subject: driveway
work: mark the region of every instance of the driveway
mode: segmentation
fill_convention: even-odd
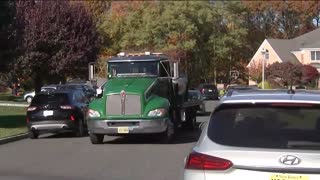
[[[160,144],[151,138],[132,138],[106,137],[104,145],[92,145],[88,137],[78,138],[72,138],[69,134],[49,135],[43,135],[40,139],[34,140],[27,139],[7,144],[0,146],[0,180],[42,180],[46,179],[51,180],[55,179],[66,180],[98,179],[119,180],[140,180],[144,179],[153,180],[170,180],[181,179],[185,156],[188,154],[200,135],[199,131],[190,132],[182,129],[177,135],[173,144]],[[208,120],[209,116],[198,116],[198,123]],[[217,102],[211,101],[206,103],[209,108],[213,108]]]

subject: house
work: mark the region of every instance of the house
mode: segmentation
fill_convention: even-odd
[[[262,60],[265,59],[265,65],[267,66],[276,62],[288,62],[305,64],[309,64],[315,67],[320,73],[320,28],[292,39],[265,39],[260,46],[252,58],[247,66],[249,68],[254,64],[258,64],[262,63]],[[262,52],[263,50],[267,50],[268,54],[263,56]],[[253,84],[253,82],[249,82],[249,84]]]

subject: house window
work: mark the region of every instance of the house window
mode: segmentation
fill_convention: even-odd
[[[269,58],[269,52],[266,52],[265,55],[265,59],[268,60]]]
[[[320,60],[320,51],[311,51],[311,60]]]

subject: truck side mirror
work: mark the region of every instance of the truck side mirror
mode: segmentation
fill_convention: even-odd
[[[96,96],[97,98],[101,98],[103,95],[103,91],[101,87],[100,87],[96,89]]]

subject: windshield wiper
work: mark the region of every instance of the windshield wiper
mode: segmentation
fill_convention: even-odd
[[[140,76],[142,77],[149,76],[147,77],[152,76],[157,76],[155,75],[143,73],[129,73],[127,74],[117,74],[117,77],[131,77]]]

